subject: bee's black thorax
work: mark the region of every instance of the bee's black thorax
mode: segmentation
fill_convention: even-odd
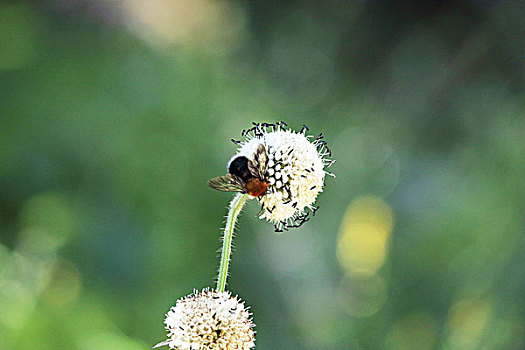
[[[249,169],[248,165],[249,161],[247,157],[243,156],[240,156],[231,161],[231,162],[228,169],[229,173],[235,175],[239,177],[244,181],[248,181],[249,179],[253,177]]]

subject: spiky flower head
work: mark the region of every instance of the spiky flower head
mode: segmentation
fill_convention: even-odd
[[[166,315],[165,323],[169,339],[156,345],[155,348],[168,345],[170,349],[185,350],[245,350],[253,348],[255,339],[251,315],[244,303],[235,296],[231,296],[230,292],[218,292],[205,289],[201,292],[195,291],[190,295],[178,300]]]
[[[315,138],[306,134],[308,129],[305,125],[299,133],[286,128],[286,123],[280,122],[276,124],[261,123],[263,124],[254,123],[251,129],[243,131],[244,141],[236,142],[239,146],[236,155],[231,158],[230,163],[237,157],[244,156],[249,159],[253,159],[258,147],[262,144],[266,151],[267,157],[264,176],[264,180],[268,185],[266,192],[256,199],[262,204],[260,218],[272,222],[277,232],[301,225],[309,219],[307,209],[314,213],[319,208],[313,206],[319,193],[323,191],[325,175],[336,176],[324,170],[332,165],[335,161],[331,159],[331,152],[327,146],[321,133]]]

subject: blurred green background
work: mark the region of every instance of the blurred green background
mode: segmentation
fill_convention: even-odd
[[[49,1],[0,1],[0,350],[35,349],[147,349],[165,338],[163,315],[182,296],[215,283],[222,223],[231,194],[213,191],[206,186],[207,179],[223,174],[235,147],[230,141],[253,122],[285,121],[297,130],[307,123],[312,133],[323,132],[334,154],[336,179],[328,178],[316,217],[299,229],[275,235],[272,225],[255,218],[260,206],[250,202],[239,223],[228,288],[251,306],[257,326],[257,349],[525,349],[525,98],[525,5],[519,1],[351,1],[53,0]]]

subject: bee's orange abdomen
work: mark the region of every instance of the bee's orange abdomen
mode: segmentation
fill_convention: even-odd
[[[246,185],[247,191],[248,189],[248,194],[254,197],[257,197],[262,195],[266,192],[267,188],[267,183],[256,178],[252,178],[247,181]]]

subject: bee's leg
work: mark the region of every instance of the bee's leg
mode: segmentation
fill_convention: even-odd
[[[264,206],[265,205],[261,204],[261,208],[257,215],[258,216],[260,216],[264,211]]]

